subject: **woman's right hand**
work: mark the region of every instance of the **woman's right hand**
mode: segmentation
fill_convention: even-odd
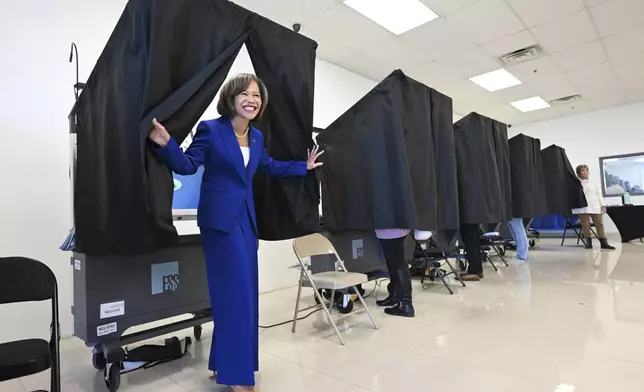
[[[162,147],[165,147],[168,143],[170,139],[170,135],[163,125],[162,125],[155,119],[152,120],[153,125],[153,129],[149,132],[148,138],[153,142]]]

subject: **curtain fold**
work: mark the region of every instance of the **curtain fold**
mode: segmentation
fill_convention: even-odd
[[[457,121],[454,125],[454,134],[456,150],[458,187],[460,214],[460,222],[466,224],[479,224],[507,222],[512,216],[512,202],[509,153],[507,134],[507,125],[474,112]]]
[[[457,208],[454,148],[452,132],[452,103],[451,99],[408,77],[401,70],[396,70],[382,81],[318,136],[317,141],[325,151],[321,173],[324,227],[333,231],[402,228],[434,230],[458,227],[458,212]]]
[[[95,255],[140,253],[154,251],[176,242],[177,234],[172,222],[171,210],[173,189],[171,173],[151,150],[147,137],[153,118],[158,118],[179,143],[183,141],[218,92],[243,44],[247,42],[260,76],[268,80],[273,101],[268,121],[259,125],[268,125],[269,151],[293,158],[303,159],[312,136],[313,77],[316,43],[226,0],[129,0],[72,113],[78,117],[78,152],[74,205],[76,233],[76,251]],[[290,222],[289,228],[265,228],[259,235],[280,239],[292,238],[309,211],[317,208],[315,193],[289,191],[287,201],[271,218]],[[286,56],[291,50],[299,62],[291,66],[290,59],[278,60],[278,52]],[[279,90],[286,85],[299,86],[298,95]],[[289,129],[288,135],[271,129],[282,126]],[[266,208],[267,203],[260,193],[258,204]],[[305,181],[309,190],[316,179],[312,177]],[[294,183],[293,188],[304,187]]]

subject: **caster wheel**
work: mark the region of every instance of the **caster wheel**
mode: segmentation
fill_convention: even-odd
[[[467,267],[465,261],[461,260],[458,261],[458,266],[461,271],[466,271]]]
[[[201,341],[202,333],[203,329],[202,326],[195,326],[194,329],[194,336],[196,341]]]
[[[387,292],[389,293],[393,293],[393,285],[390,281],[390,283],[388,283],[387,288]]]
[[[336,307],[340,313],[345,314],[346,314],[350,313],[353,309],[354,305],[352,300],[348,300],[348,301],[345,307],[343,298],[340,298],[336,300]]]
[[[532,249],[533,248],[536,246],[536,241],[533,239],[529,241],[529,245]]]
[[[431,270],[429,274],[429,277],[430,281],[434,282],[436,280],[436,276],[437,277],[435,272],[433,271],[435,270]]]
[[[110,365],[108,369],[105,370],[105,384],[107,388],[110,392],[115,392],[119,389],[121,380],[121,372],[120,374],[121,367],[121,363],[115,363]]]
[[[107,362],[106,364],[106,359],[103,353],[101,352],[99,353],[93,353],[92,356],[92,363],[93,367],[97,370],[103,370],[106,368]]]

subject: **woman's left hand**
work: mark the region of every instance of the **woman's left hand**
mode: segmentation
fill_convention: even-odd
[[[606,206],[602,206],[601,208],[602,214],[608,213],[607,212],[607,208]]]
[[[319,162],[317,162],[317,159],[325,152],[323,151],[319,151],[319,147],[317,144],[312,151],[307,150],[308,157],[307,160],[307,170],[313,170],[323,165],[323,163]]]

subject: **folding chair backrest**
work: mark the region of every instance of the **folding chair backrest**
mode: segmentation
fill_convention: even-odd
[[[36,301],[54,300],[56,295],[57,285],[55,276],[51,269],[44,264],[38,261],[21,257],[8,257],[4,258],[0,258],[0,304]]]
[[[296,254],[300,259],[306,257],[322,255],[335,255],[336,253],[334,247],[328,239],[322,235],[317,233],[295,239],[293,242],[293,247]]]

